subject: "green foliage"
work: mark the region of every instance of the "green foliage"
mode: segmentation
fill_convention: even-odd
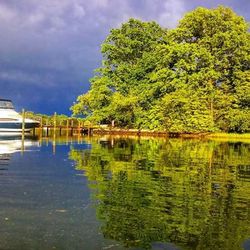
[[[109,35],[102,45],[103,61],[103,66],[97,70],[98,74],[91,80],[91,88],[89,92],[79,97],[76,104],[71,108],[74,115],[82,114],[92,121],[109,123],[115,119],[117,126],[151,129],[166,130],[172,132],[195,132],[214,131],[237,132],[249,132],[250,108],[250,36],[247,23],[242,17],[238,16],[229,8],[221,6],[214,9],[199,8],[185,15],[176,29],[170,30],[164,29],[154,22],[147,22],[131,19],[120,28],[111,30]]]
[[[206,101],[208,101],[204,98],[200,97],[195,93],[192,93],[184,89],[181,89],[166,95],[162,100],[159,109],[163,114],[163,117],[166,117],[164,122],[167,131],[176,132],[180,132],[184,131],[188,132],[205,131],[213,129],[213,125],[210,114],[207,108]]]

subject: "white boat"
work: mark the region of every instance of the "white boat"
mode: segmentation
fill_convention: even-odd
[[[4,99],[0,99],[0,133],[3,133],[18,134],[22,133],[22,116],[14,110],[14,107],[11,100]],[[39,126],[39,122],[34,120],[25,118],[24,122],[25,126],[25,132],[29,132],[34,128]]]

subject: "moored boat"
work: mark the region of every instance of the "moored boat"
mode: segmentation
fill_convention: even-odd
[[[14,107],[11,100],[4,99],[0,99],[0,133],[13,133],[17,134],[22,133],[22,124],[23,120],[21,115],[17,112],[14,109]],[[25,118],[24,122],[25,126],[25,132],[29,132],[34,128],[39,126],[39,122],[34,120]]]

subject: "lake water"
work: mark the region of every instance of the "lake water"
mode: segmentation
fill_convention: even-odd
[[[98,249],[166,249],[170,250],[185,249],[223,249],[227,250],[250,249],[250,142],[238,142],[203,140],[191,140],[156,138],[121,138],[104,136],[106,137],[86,137],[50,139],[40,139],[26,138],[24,142],[17,138],[0,138],[0,250],[40,250],[63,249],[67,250]]]

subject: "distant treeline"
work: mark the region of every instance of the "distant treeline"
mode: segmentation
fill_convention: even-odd
[[[119,28],[112,29],[101,47],[101,51],[103,55],[103,62],[102,67],[98,68],[95,75],[91,80],[91,87],[88,92],[78,97],[76,104],[71,107],[74,115],[84,115],[87,120],[97,123],[110,123],[114,121],[116,126],[131,128],[163,130],[173,132],[191,132],[220,131],[241,133],[250,131],[250,36],[248,23],[229,8],[221,6],[214,9],[198,8],[191,12],[186,14],[175,29],[165,29],[155,22],[143,22],[139,20],[131,19]]]

